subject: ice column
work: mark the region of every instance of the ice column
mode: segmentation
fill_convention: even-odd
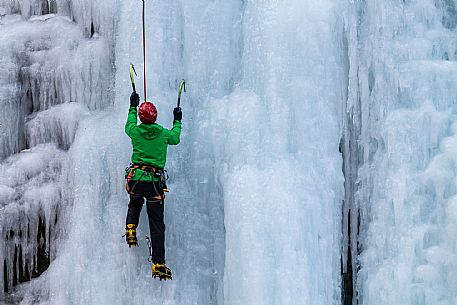
[[[332,1],[307,2],[289,1],[286,6],[276,1],[259,2],[247,1],[243,8],[242,25],[241,78],[236,90],[228,96],[213,102],[210,126],[217,170],[224,200],[226,239],[225,282],[225,304],[340,304],[339,280],[340,258],[340,212],[343,195],[342,165],[338,147],[341,132],[340,117],[344,91],[342,55],[343,41],[341,36],[343,24],[337,12],[345,8]]]
[[[358,133],[362,166],[358,171],[359,183],[355,201],[360,209],[362,222],[360,229],[361,253],[357,261],[360,267],[357,283],[360,304],[455,304],[457,287],[455,276],[457,266],[455,238],[455,197],[456,193],[455,176],[455,127],[457,70],[456,59],[456,21],[457,12],[454,1],[419,1],[397,2],[372,1],[354,4],[355,21],[349,40],[349,48],[356,51],[350,52],[351,77],[349,102],[354,106],[354,118]]]
[[[72,160],[67,151],[72,145],[81,119],[91,115],[91,110],[103,109],[112,102],[114,28],[113,5],[104,2],[51,0],[47,1],[17,1],[1,0],[0,5],[0,36],[2,40],[0,48],[2,71],[0,78],[0,159],[1,176],[0,181],[0,258],[2,277],[0,284],[0,300],[19,301],[23,292],[15,292],[13,299],[11,293],[15,286],[38,276],[45,271],[58,252],[57,240],[64,237],[67,226],[63,212],[71,206],[73,199],[71,188],[74,180],[68,174]]]

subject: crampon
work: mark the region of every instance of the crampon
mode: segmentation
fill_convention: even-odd
[[[126,232],[124,236],[125,236],[127,244],[129,245],[129,247],[135,246],[139,245],[137,243],[136,231],[135,224],[127,224],[126,228]]]
[[[161,264],[157,263],[152,265],[152,276],[153,278],[157,278],[161,280],[172,280],[172,274],[170,269],[164,264]]]

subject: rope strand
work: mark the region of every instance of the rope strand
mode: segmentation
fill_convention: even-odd
[[[144,78],[144,101],[148,100],[147,99],[146,84],[146,42],[145,23],[145,0],[142,0],[143,2],[142,18],[143,34],[143,58],[144,64],[143,62]]]

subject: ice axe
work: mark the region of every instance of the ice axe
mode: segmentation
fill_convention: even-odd
[[[130,78],[133,91],[134,92],[136,93],[136,91],[134,79],[134,75],[137,76],[137,74],[135,70],[134,66],[131,62],[130,67]]]
[[[180,107],[180,102],[182,91],[186,92],[185,81],[183,78],[180,84],[178,92],[178,96],[177,107]]]

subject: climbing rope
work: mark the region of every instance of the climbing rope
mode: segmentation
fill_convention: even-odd
[[[142,0],[143,4],[142,15],[142,19],[143,39],[143,60],[144,84],[144,101],[148,100],[147,99],[146,84],[146,41],[145,22],[145,0]]]

